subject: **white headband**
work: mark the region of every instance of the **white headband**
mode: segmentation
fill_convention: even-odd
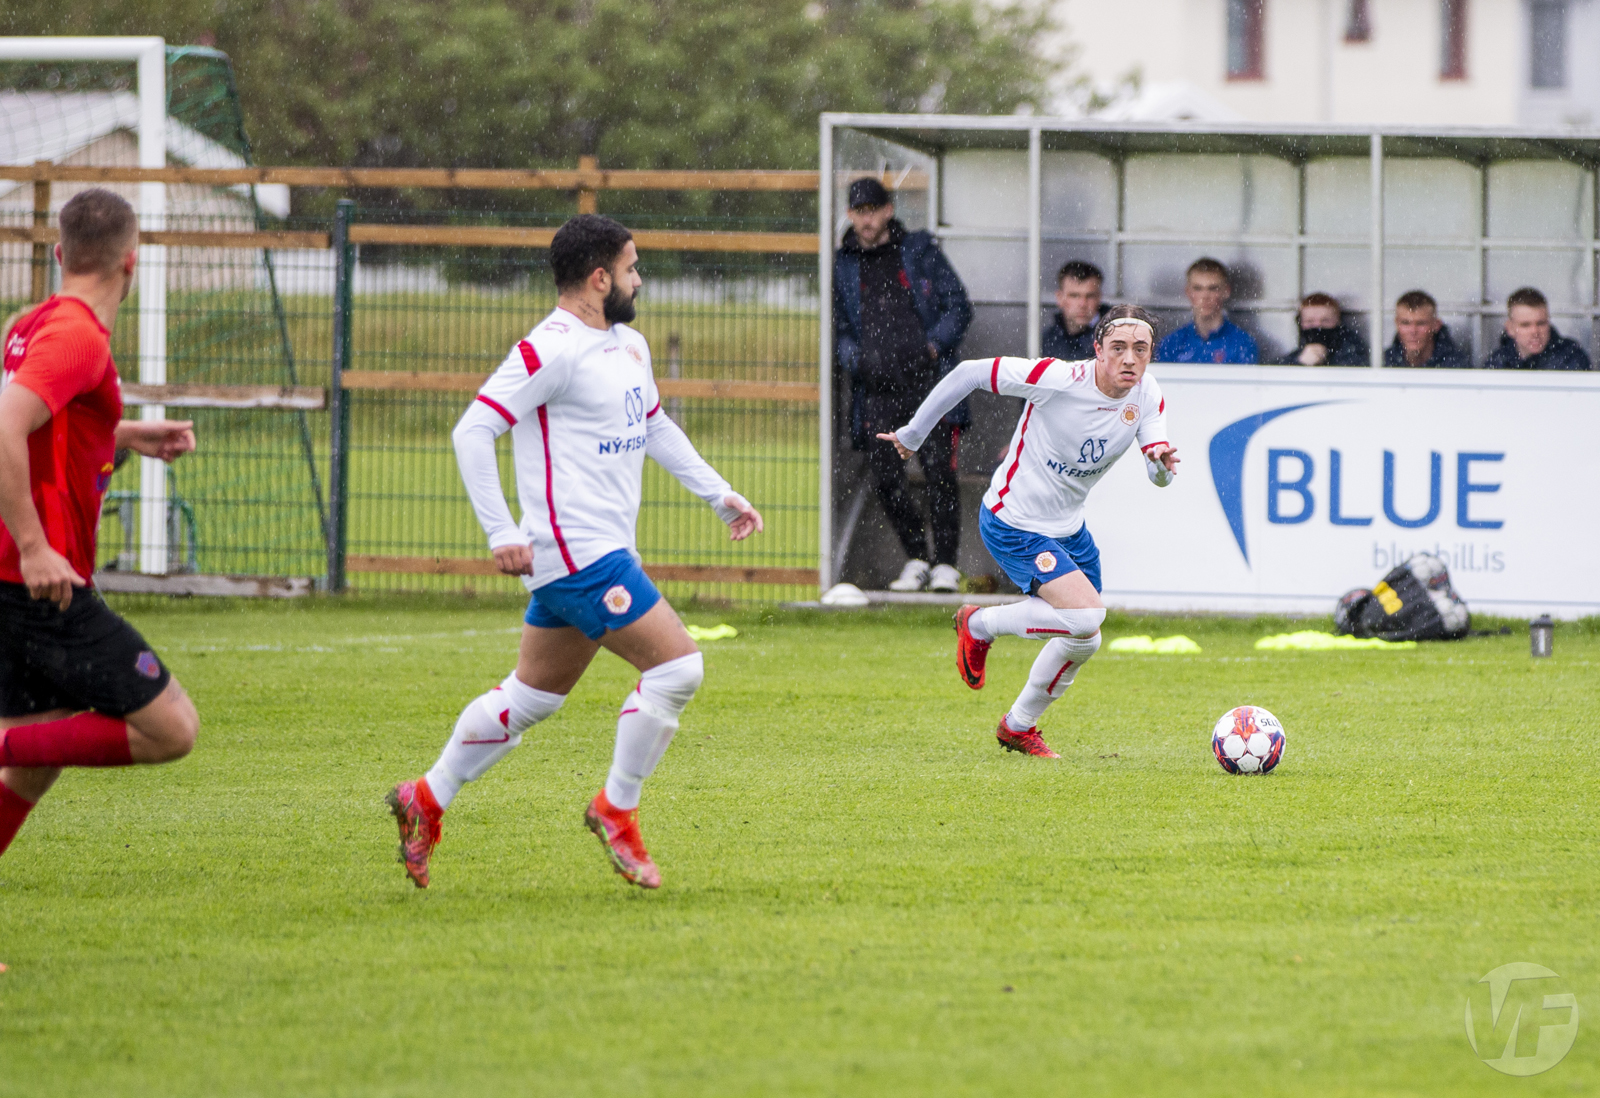
[[[1153,340],[1153,330],[1147,321],[1135,317],[1121,317],[1113,320],[1108,323],[1105,328],[1105,333],[1109,334],[1111,330],[1118,326],[1125,325],[1136,325],[1146,327],[1150,332],[1151,339]]]

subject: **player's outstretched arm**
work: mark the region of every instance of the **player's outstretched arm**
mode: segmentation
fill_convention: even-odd
[[[71,603],[73,587],[88,585],[66,559],[50,546],[33,500],[27,437],[51,420],[51,411],[43,399],[22,384],[10,384],[0,391],[0,519],[18,547],[20,572],[32,598],[53,600],[63,613]]]
[[[731,539],[738,542],[765,528],[760,513],[731,487],[701,456],[683,431],[658,406],[647,418],[647,455],[656,461],[690,491],[712,506],[722,521],[729,526]]]
[[[879,439],[893,443],[902,459],[906,459],[921,446],[940,419],[972,392],[985,386],[990,377],[991,360],[965,360],[949,372],[933,389],[918,408],[910,423],[894,432],[877,434]]]
[[[197,447],[192,421],[153,420],[125,420],[120,421],[115,431],[115,445],[117,449],[130,449],[142,455],[170,462],[185,453],[193,452]]]
[[[532,554],[527,539],[514,520],[504,498],[495,451],[496,438],[510,428],[507,419],[484,402],[473,401],[451,434],[459,469],[471,503],[488,540],[488,544],[501,573],[512,575],[532,575]]]

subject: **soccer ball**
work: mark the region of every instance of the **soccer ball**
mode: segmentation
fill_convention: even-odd
[[[1264,708],[1246,705],[1238,707],[1224,714],[1214,726],[1212,744],[1215,757],[1224,770],[1231,774],[1270,772],[1281,759],[1285,744],[1285,735],[1281,722]]]

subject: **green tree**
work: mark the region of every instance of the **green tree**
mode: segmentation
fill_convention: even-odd
[[[1033,8],[992,8],[975,0],[768,0],[758,7],[717,0],[321,0],[66,0],[48,5],[4,0],[6,34],[162,34],[170,41],[215,44],[234,58],[247,124],[261,162],[378,165],[569,166],[585,153],[612,167],[807,167],[816,163],[816,114],[825,110],[1008,112],[1044,103],[1046,83],[1061,70],[1061,59],[1038,56],[1033,46],[1050,23]]]

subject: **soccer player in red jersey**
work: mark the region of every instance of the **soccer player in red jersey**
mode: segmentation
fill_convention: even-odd
[[[123,420],[120,384],[108,341],[120,306],[132,286],[138,243],[137,219],[129,203],[105,189],[89,189],[67,201],[60,214],[61,240],[54,252],[62,270],[61,291],[23,315],[2,334],[4,380],[0,388],[0,854],[5,851],[34,805],[66,767],[101,767],[172,761],[189,753],[197,736],[198,714],[187,695],[137,631],[105,605],[91,585],[101,502],[122,449],[169,461],[196,447],[191,422]]]

